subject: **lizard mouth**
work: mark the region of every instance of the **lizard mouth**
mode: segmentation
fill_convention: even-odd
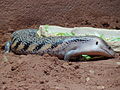
[[[108,51],[105,49],[101,47],[101,49],[105,51],[110,57],[114,57],[114,55],[113,55]]]

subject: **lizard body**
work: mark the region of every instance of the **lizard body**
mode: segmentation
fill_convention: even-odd
[[[72,57],[78,56],[83,54],[90,55],[101,55],[109,57],[114,57],[115,53],[111,47],[102,39],[98,37],[94,36],[65,36],[47,37],[38,37],[37,38],[36,33],[38,30],[34,29],[26,29],[24,30],[19,30],[13,33],[12,36],[11,41],[7,42],[5,47],[5,51],[8,52],[11,50],[13,52],[17,54],[40,54],[38,55],[48,54],[56,56],[60,58],[64,58],[64,60],[68,60]]]

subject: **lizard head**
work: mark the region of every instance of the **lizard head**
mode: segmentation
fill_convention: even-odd
[[[94,36],[93,36],[88,37],[90,36],[86,37],[90,39],[85,43],[84,44],[85,48],[82,48],[86,50],[81,50],[84,52],[81,54],[92,55],[100,55],[108,57],[114,57],[115,55],[115,51],[102,39],[98,37]],[[85,46],[85,44],[86,44],[86,45]]]

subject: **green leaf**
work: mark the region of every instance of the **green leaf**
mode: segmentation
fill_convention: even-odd
[[[120,41],[120,38],[115,38],[111,40],[109,41]]]
[[[91,59],[93,58],[88,55],[81,55],[87,60]]]
[[[44,30],[48,32],[49,25],[44,25]]]

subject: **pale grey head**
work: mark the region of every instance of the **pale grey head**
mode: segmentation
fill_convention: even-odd
[[[100,55],[108,57],[114,57],[115,55],[115,51],[102,39],[98,37],[94,36],[87,36],[89,37],[84,37],[88,39],[89,40],[85,42],[87,43],[83,43],[83,47],[81,53],[81,54],[90,55]]]

